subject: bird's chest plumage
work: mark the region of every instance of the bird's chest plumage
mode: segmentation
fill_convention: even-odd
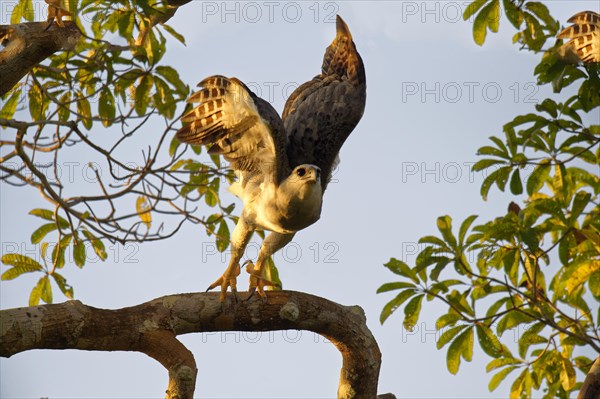
[[[271,186],[262,184],[250,198],[244,199],[244,212],[246,219],[252,220],[256,227],[284,234],[293,233],[303,229],[316,222],[320,217],[322,202],[322,192],[319,184],[307,185],[297,190]]]

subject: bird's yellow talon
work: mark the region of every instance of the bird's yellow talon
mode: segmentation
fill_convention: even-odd
[[[233,273],[230,275],[228,275],[228,270],[207,288],[207,292],[217,287],[221,287],[220,296],[220,302],[223,303],[226,301],[226,295],[229,287],[230,287],[234,297],[235,302],[238,303],[237,290],[237,277],[240,273],[240,269],[239,265],[233,269]]]

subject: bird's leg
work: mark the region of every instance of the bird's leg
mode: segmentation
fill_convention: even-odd
[[[266,300],[264,289],[265,286],[276,286],[278,285],[265,277],[265,268],[268,262],[269,257],[289,243],[293,238],[295,233],[287,234],[272,232],[264,241],[257,259],[256,265],[254,265],[250,262],[246,269],[250,275],[250,294],[248,297],[249,300],[256,291],[263,300]]]
[[[219,278],[206,289],[208,291],[219,286],[221,287],[220,299],[221,303],[225,302],[228,287],[230,287],[236,301],[237,303],[237,277],[240,273],[240,267],[239,262],[250,239],[254,230],[245,222],[243,216],[241,216],[231,236],[231,259],[228,266],[222,276]]]

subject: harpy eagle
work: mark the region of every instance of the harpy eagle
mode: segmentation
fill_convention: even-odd
[[[201,89],[192,95],[186,102],[198,105],[182,117],[183,127],[175,134],[180,141],[191,144],[209,146],[209,153],[222,154],[239,177],[229,189],[243,201],[243,211],[231,236],[231,259],[224,273],[206,290],[221,287],[221,302],[225,302],[226,292],[230,286],[236,300],[236,281],[240,271],[240,260],[254,231],[258,229],[271,231],[263,242],[255,265],[249,261],[246,269],[250,274],[250,295],[256,291],[265,301],[264,286],[273,285],[265,276],[265,270],[269,257],[290,242],[297,232],[313,224],[320,218],[323,196],[342,145],[363,116],[366,98],[366,82],[364,66],[346,23],[338,15],[336,23],[336,37],[325,51],[321,73],[297,88],[288,99],[281,118],[269,103],[256,95],[240,80],[217,75],[202,80],[198,85]]]

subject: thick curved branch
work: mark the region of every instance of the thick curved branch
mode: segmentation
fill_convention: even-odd
[[[377,344],[367,326],[364,313],[359,306],[343,306],[322,298],[303,293],[290,291],[268,292],[267,304],[258,299],[236,304],[230,303],[222,310],[218,293],[196,293],[165,296],[136,306],[114,310],[100,309],[85,305],[78,301],[0,311],[0,356],[7,357],[32,349],[74,349],[108,351],[140,351],[156,359],[169,370],[169,386],[166,398],[193,398],[197,370],[193,355],[176,339],[177,335],[196,332],[239,331],[308,330],[319,334],[330,340],[342,354],[343,361],[338,390],[337,398],[375,398],[380,367],[381,355]]]
[[[47,31],[48,23],[44,22],[35,22],[10,25],[0,25],[0,42],[5,46],[0,52],[0,97],[7,93],[23,77],[35,66],[57,51],[73,48],[81,37],[81,33],[74,22],[65,21],[65,27],[61,28],[53,24]]]

